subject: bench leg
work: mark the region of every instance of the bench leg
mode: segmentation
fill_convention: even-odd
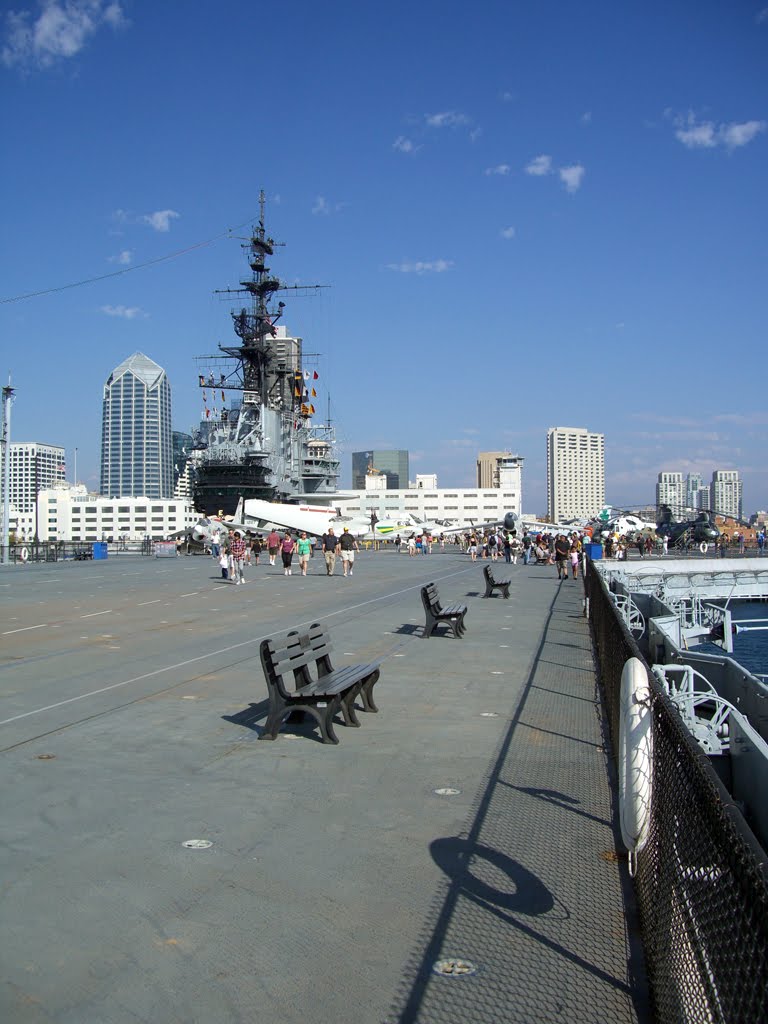
[[[486,590],[483,598],[490,598],[493,594],[493,585],[487,582],[486,583]]]
[[[323,743],[339,744],[339,741],[334,730],[333,717],[340,710],[341,702],[341,696],[335,696],[329,700],[326,709],[314,708],[307,709],[314,713],[319,726]]]
[[[380,675],[378,668],[377,670],[364,680],[361,687],[361,696],[365,712],[378,712],[378,708],[375,703],[372,696],[372,690]]]
[[[355,684],[342,696],[341,703],[341,709],[345,726],[352,727],[360,727],[361,723],[357,717],[355,707],[355,700],[361,689],[360,684]]]
[[[329,698],[326,707],[321,707],[311,704],[295,704],[285,705],[270,710],[264,730],[258,738],[260,740],[275,740],[286,717],[296,711],[306,712],[313,717],[318,726],[323,743],[338,744],[339,740],[334,730],[333,717],[341,709],[342,699],[339,695]],[[347,723],[345,715],[345,724],[360,724],[359,722]]]
[[[502,591],[503,597],[506,599],[510,598],[509,597],[509,585],[508,583],[503,586]]]
[[[292,709],[285,706],[270,710],[263,732],[258,737],[259,740],[275,740],[278,734],[285,717],[289,714]]]
[[[431,637],[436,625],[438,620],[430,617],[427,620],[425,625],[423,638],[427,638]]]

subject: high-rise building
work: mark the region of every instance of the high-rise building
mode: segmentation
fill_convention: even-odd
[[[31,442],[9,443],[9,502],[20,513],[31,513],[35,507],[39,491],[65,479],[65,451],[63,447]]]
[[[552,427],[547,432],[547,512],[550,522],[557,522],[567,518],[592,517],[597,515],[605,502],[604,434],[591,433],[585,428],[574,428]]]
[[[731,516],[741,519],[743,515],[743,486],[737,470],[714,470],[712,478],[710,493],[711,509],[717,514]]]
[[[686,494],[685,503],[687,508],[691,510],[696,510],[701,508],[701,502],[702,476],[698,473],[688,473],[686,479]]]
[[[520,490],[522,465],[524,460],[521,456],[505,451],[497,451],[495,452],[479,452],[477,459],[477,487],[484,489],[506,486],[516,486],[519,494]]]
[[[173,496],[177,498],[190,498],[192,494],[191,479],[191,464],[190,457],[192,452],[193,440],[190,434],[173,430],[172,435],[174,482],[174,489]]]
[[[371,450],[352,453],[352,488],[356,490],[365,490],[365,478],[370,468],[386,475],[387,488],[392,489],[408,488],[409,484],[409,458],[407,450]]]
[[[174,484],[171,415],[171,389],[164,370],[144,354],[137,352],[122,363],[111,373],[104,387],[100,493],[106,497],[144,496],[150,498],[169,498],[173,496]]]
[[[656,498],[657,510],[666,505],[670,506],[674,515],[680,515],[686,503],[686,489],[682,472],[663,471],[658,474],[656,488]]]

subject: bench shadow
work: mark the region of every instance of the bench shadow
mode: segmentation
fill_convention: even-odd
[[[250,703],[248,707],[232,715],[223,715],[222,719],[232,724],[241,726],[256,731],[260,732],[257,722],[261,719],[265,719],[268,713],[269,707],[269,702],[267,698],[257,703]]]
[[[424,628],[421,624],[407,623],[403,623],[400,627],[391,631],[393,634],[404,635],[417,635],[422,633]]]
[[[317,723],[312,716],[301,711],[293,711],[283,720],[276,742],[279,742],[280,736],[286,734],[297,736],[322,744],[323,742]],[[221,716],[224,721],[250,730],[260,736],[264,732],[263,723],[269,713],[269,700],[265,699],[257,703],[250,703],[246,708],[232,715],[225,715]],[[340,713],[333,717],[334,725],[344,728],[343,717]],[[356,710],[363,710],[362,703],[355,701]]]

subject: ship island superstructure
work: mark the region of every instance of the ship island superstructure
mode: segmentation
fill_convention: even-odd
[[[193,497],[198,512],[233,514],[240,497],[279,501],[318,499],[336,492],[340,466],[335,447],[335,432],[330,420],[330,401],[326,423],[315,423],[318,373],[305,364],[302,338],[290,336],[281,321],[286,303],[274,300],[285,291],[301,292],[322,286],[287,286],[272,274],[265,261],[274,255],[275,241],[266,234],[264,219],[264,192],[260,193],[260,219],[243,246],[251,273],[237,288],[221,290],[218,294],[244,296],[246,303],[231,311],[237,345],[219,345],[219,355],[198,357],[198,384],[203,396],[203,417],[195,434],[192,460],[194,468]]]

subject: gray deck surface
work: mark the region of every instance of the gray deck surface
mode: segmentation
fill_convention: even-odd
[[[353,578],[327,578],[319,557],[305,579],[260,562],[240,588],[221,582],[210,558],[153,559],[124,555],[103,561],[0,568],[0,742],[3,778],[0,927],[0,1019],[13,1024],[260,1022],[337,1024],[527,1022],[627,1022],[648,1020],[642,969],[625,913],[626,865],[616,861],[614,810],[580,581],[557,582],[553,568],[495,565],[496,575],[513,579],[509,600],[483,598],[482,565],[451,551],[413,559],[389,551],[359,554]],[[381,713],[363,716],[360,730],[338,726],[339,746],[322,745],[311,725],[286,726],[276,742],[256,742],[266,714],[266,691],[257,650],[263,636],[319,620],[331,629],[337,663],[385,659],[374,695]],[[419,587],[435,579],[444,602],[468,602],[467,637],[422,639]],[[442,977],[431,969],[441,957],[471,961],[478,969],[472,976]],[[189,839],[208,839],[210,849],[186,849]]]

